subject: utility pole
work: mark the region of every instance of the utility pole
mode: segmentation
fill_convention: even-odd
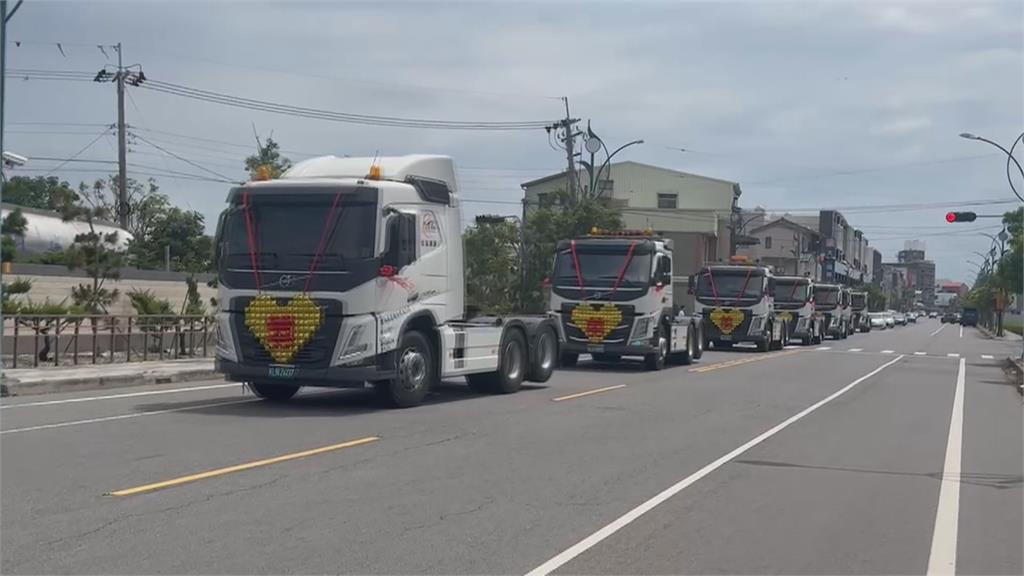
[[[128,199],[127,170],[127,126],[125,120],[125,98],[127,85],[138,86],[146,79],[140,65],[136,64],[127,66],[123,65],[122,45],[119,41],[113,48],[117,53],[118,60],[116,71],[110,72],[105,67],[99,71],[93,81],[98,82],[114,82],[116,86],[118,119],[117,123],[118,137],[118,184],[117,215],[119,224],[123,229],[129,226],[130,210]]]
[[[129,223],[127,183],[127,152],[125,118],[125,76],[122,58],[122,46],[120,42],[115,46],[118,57],[118,71],[116,75],[118,114],[118,165],[119,169],[118,178],[118,221],[121,228],[127,229]]]
[[[566,114],[565,118],[546,127],[546,129],[549,133],[553,130],[563,129],[562,141],[565,147],[567,164],[566,177],[566,191],[572,203],[575,204],[578,200],[576,186],[575,161],[574,141],[575,137],[582,134],[574,132],[574,126],[580,120],[571,117],[567,97],[561,97],[565,105]]]

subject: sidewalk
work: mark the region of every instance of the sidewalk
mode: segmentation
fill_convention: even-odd
[[[214,379],[220,378],[214,370],[213,358],[197,359],[88,365],[69,367],[25,368],[4,370],[0,395],[7,396],[90,390],[152,384],[159,384]]]

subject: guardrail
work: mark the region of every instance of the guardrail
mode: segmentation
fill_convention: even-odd
[[[206,357],[211,354],[214,347],[214,320],[207,316],[155,315],[4,315],[2,328],[4,365],[9,368],[48,365],[59,366],[187,358]]]

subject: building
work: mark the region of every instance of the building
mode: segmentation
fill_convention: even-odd
[[[767,222],[753,228],[748,228],[746,233],[755,243],[737,248],[737,254],[774,266],[775,274],[806,276],[816,279],[820,278],[822,269],[818,251],[820,236],[817,231],[795,222],[785,216]]]
[[[868,272],[870,267],[864,262],[869,242],[860,230],[854,229],[840,212],[833,210],[824,210],[819,213],[818,230],[822,240],[822,252],[824,259],[823,281],[852,285],[856,285],[871,281]]]
[[[947,280],[940,280],[937,284],[935,290],[937,294],[944,293],[950,293],[955,294],[961,299],[966,297],[970,290],[969,286],[966,283]]]
[[[880,251],[872,249],[871,281],[872,284],[877,287],[881,287],[884,275],[883,264],[883,258]]]
[[[673,273],[676,304],[683,305],[691,303],[687,291],[688,276],[697,272],[704,263],[727,258],[732,248],[733,221],[741,191],[738,183],[631,161],[613,162],[604,179],[599,180],[595,188],[600,198],[621,209],[626,229],[650,229],[673,241],[674,253]],[[525,196],[527,214],[566,188],[566,171],[520,184]],[[586,180],[586,172],[580,172],[581,181]]]
[[[898,262],[906,267],[912,276],[915,290],[920,291],[920,303],[929,309],[935,306],[935,263],[925,258],[924,244],[920,242],[908,242],[904,250],[899,251],[897,257]]]
[[[909,310],[913,308],[915,297],[912,278],[909,270],[903,265],[896,263],[883,263],[882,268],[882,282],[881,287],[886,299],[889,308],[897,310]]]

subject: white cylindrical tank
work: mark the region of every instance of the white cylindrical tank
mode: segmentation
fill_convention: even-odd
[[[87,223],[79,221],[64,222],[58,214],[44,211],[26,208],[20,208],[27,222],[26,232],[22,238],[14,237],[19,250],[26,253],[35,254],[62,251],[73,243],[76,235],[89,232],[89,227]],[[132,238],[131,234],[116,226],[105,223],[98,223],[93,226],[98,234],[104,234],[117,231],[117,247],[122,250],[127,249],[128,243]],[[0,212],[3,218],[7,217],[8,213],[17,207],[5,204]]]

